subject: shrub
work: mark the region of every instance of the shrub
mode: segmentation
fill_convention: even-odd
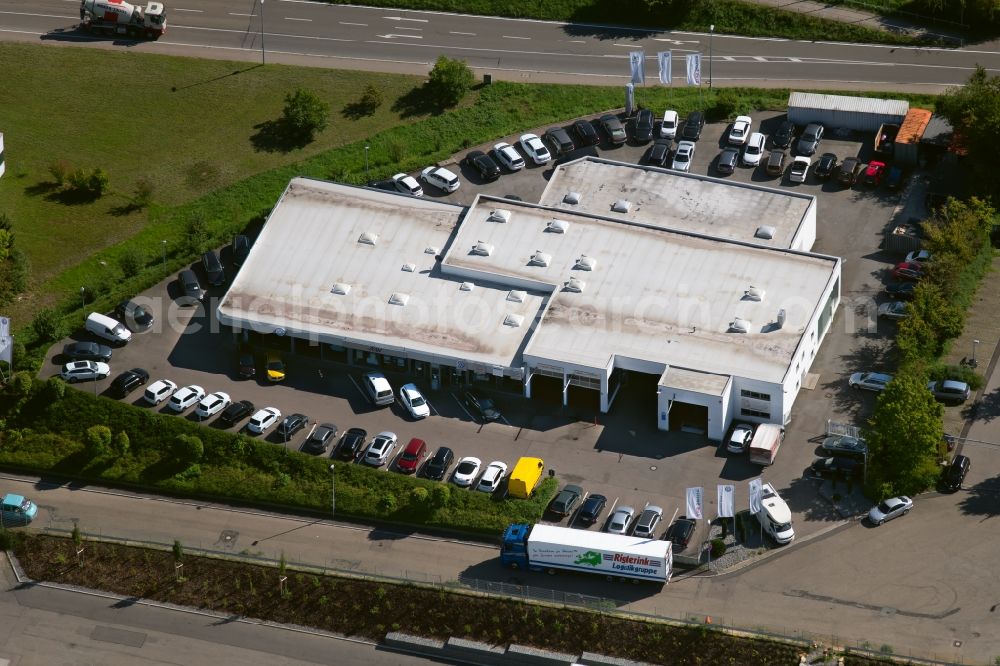
[[[197,435],[190,435],[182,434],[176,436],[173,443],[172,452],[175,459],[180,462],[193,464],[201,460],[204,455],[204,446],[202,441]]]
[[[434,487],[431,492],[432,502],[435,507],[442,507],[448,504],[451,496],[451,489],[448,485],[440,484]]]
[[[965,365],[938,365],[931,369],[930,374],[930,380],[937,381],[951,379],[966,382],[973,391],[980,389],[984,383],[984,377],[976,372],[973,368]]]
[[[62,338],[65,332],[65,327],[59,315],[54,309],[49,308],[41,311],[34,317],[31,324],[31,328],[38,342],[45,343],[53,342]]]
[[[46,394],[49,399],[54,402],[60,400],[64,397],[66,389],[66,385],[60,376],[52,376],[46,383]]]
[[[58,160],[51,163],[48,168],[49,173],[51,174],[56,184],[63,186],[66,184],[68,177],[72,170],[71,165],[65,160]]]
[[[116,456],[122,458],[128,455],[130,451],[130,440],[128,435],[125,431],[121,431],[116,434],[112,443],[112,449]]]
[[[207,221],[201,213],[196,213],[188,219],[185,228],[185,238],[188,249],[192,254],[200,254],[207,248],[211,239]]]
[[[411,489],[410,494],[410,502],[419,506],[426,505],[430,496],[428,490],[423,487],[418,486]]]
[[[119,267],[126,278],[130,278],[134,277],[140,273],[144,267],[145,261],[143,254],[139,248],[133,246],[128,248],[118,259],[118,263]]]
[[[397,508],[398,504],[396,496],[390,493],[386,493],[379,498],[378,507],[381,512],[388,513],[394,512]]]
[[[89,454],[95,458],[104,457],[112,452],[111,448],[113,437],[111,429],[103,425],[92,425],[85,432],[85,445]]]
[[[360,101],[361,107],[369,114],[373,113],[383,104],[384,100],[382,92],[370,83],[365,89]]]
[[[183,560],[184,556],[184,550],[180,540],[175,539],[173,543],[172,550],[172,557],[174,561],[179,563]]]
[[[711,108],[708,115],[714,120],[721,120],[731,118],[736,116],[741,104],[741,98],[735,93],[729,90],[723,90],[715,95],[715,103]]]
[[[136,183],[133,193],[132,200],[132,205],[139,208],[146,208],[152,203],[152,199],[155,191],[155,187],[151,179],[147,177],[141,177]]]
[[[329,105],[316,94],[299,88],[293,93],[286,96],[282,118],[282,122],[289,134],[293,137],[310,143],[316,134],[324,130],[327,126],[329,114]]]
[[[432,98],[442,107],[454,106],[464,97],[471,88],[475,80],[473,72],[464,61],[451,59],[440,55],[431,71],[427,85],[427,89]]]
[[[99,198],[105,193],[109,185],[110,181],[108,174],[102,168],[96,168],[88,170],[83,168],[78,168],[68,175],[67,183],[66,184],[70,190],[80,194],[84,194]]]
[[[712,558],[718,558],[725,554],[727,547],[725,541],[720,538],[715,538],[711,540],[711,548],[710,552]]]

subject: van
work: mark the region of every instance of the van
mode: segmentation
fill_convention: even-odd
[[[85,327],[87,331],[105,340],[122,345],[126,344],[131,338],[132,333],[124,324],[108,316],[95,312],[88,314]]]
[[[366,374],[363,380],[364,389],[372,403],[378,406],[385,406],[393,404],[395,400],[392,388],[387,379],[382,373],[374,372]]]
[[[544,462],[541,458],[521,457],[517,462],[508,480],[508,492],[510,496],[521,499],[528,499],[541,479],[544,468]]]
[[[791,521],[791,513],[785,501],[779,496],[770,483],[762,484],[761,509],[756,515],[764,531],[768,533],[778,544],[786,544],[791,542],[795,536]]]
[[[759,424],[748,449],[751,464],[770,465],[774,462],[784,436],[784,427],[774,424]]]

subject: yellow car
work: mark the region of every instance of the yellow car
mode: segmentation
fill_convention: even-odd
[[[267,353],[266,365],[267,377],[270,382],[279,382],[285,380],[285,366],[283,361],[279,355],[275,353]]]

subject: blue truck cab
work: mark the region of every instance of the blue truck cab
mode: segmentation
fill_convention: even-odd
[[[502,565],[509,568],[527,570],[529,563],[527,549],[527,540],[532,526],[525,524],[511,524],[505,530],[501,547],[500,560]]]

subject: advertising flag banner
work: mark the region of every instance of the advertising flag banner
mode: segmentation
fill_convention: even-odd
[[[762,480],[759,478],[749,481],[749,508],[751,513],[754,514],[760,513],[762,509]]]
[[[723,518],[735,518],[734,497],[734,485],[720,484],[717,487],[717,497],[718,517]]]
[[[703,519],[703,487],[694,487],[686,489],[686,506],[687,518],[697,520]]]
[[[5,361],[9,364],[12,364],[12,339],[10,336],[10,320],[6,317],[0,316],[0,361]]]
[[[635,107],[634,94],[634,84],[628,83],[626,85],[625,108],[625,112],[626,116],[631,116]]]
[[[701,86],[701,53],[698,54],[690,54],[686,56],[687,82],[690,85]]]
[[[631,82],[634,84],[644,84],[645,80],[644,68],[645,60],[644,51],[634,51],[629,54],[631,73]]]
[[[670,85],[672,82],[672,52],[670,51],[658,52],[659,72],[659,79],[661,83]]]

